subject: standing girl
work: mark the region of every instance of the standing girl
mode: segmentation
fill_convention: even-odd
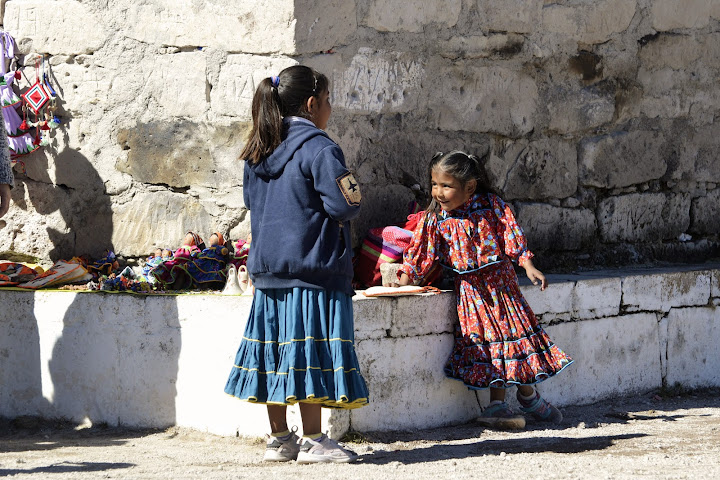
[[[226,393],[250,402],[266,404],[272,433],[264,455],[265,461],[286,461],[297,459],[298,463],[334,462],[345,463],[355,460],[358,456],[321,433],[321,407],[356,408],[368,403],[368,390],[360,372],[354,346],[350,233],[346,223],[359,213],[361,197],[357,182],[347,169],[341,148],[324,133],[331,112],[328,78],[306,66],[292,66],[261,82],[254,95],[252,107],[253,126],[241,157],[246,161],[244,171],[244,201],[251,214],[252,245],[247,262],[248,271],[255,288],[253,303],[244,335],[225,389]],[[288,427],[286,419],[287,405],[299,403],[303,426],[302,442]]]
[[[499,196],[490,193],[486,176],[478,158],[460,151],[454,151],[446,154],[438,153],[432,159],[429,166],[432,200],[424,219],[415,230],[412,241],[404,255],[404,262],[399,274],[399,285],[419,284],[437,262],[456,273],[455,284],[459,325],[456,329],[454,347],[445,369],[447,377],[460,380],[471,389],[490,388],[491,402],[479,419],[480,423],[495,428],[520,429],[525,427],[525,418],[515,414],[505,402],[505,389],[517,386],[517,397],[522,411],[541,421],[559,423],[562,419],[562,412],[542,398],[533,385],[557,374],[573,361],[551,342],[521,293],[511,260],[524,268],[529,279],[544,290],[547,284],[545,277],[532,263],[533,254],[527,249],[526,240],[510,209]]]

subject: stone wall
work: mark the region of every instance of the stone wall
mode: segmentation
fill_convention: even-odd
[[[2,0],[4,28],[16,38],[27,65],[39,53],[47,56],[59,95],[63,122],[50,147],[25,159],[27,175],[18,174],[12,212],[0,222],[0,250],[14,250],[54,259],[111,248],[126,257],[144,256],[156,245],[176,246],[187,229],[206,235],[219,228],[234,238],[246,236],[250,219],[242,204],[241,164],[236,158],[248,127],[250,100],[257,81],[297,62],[313,66],[331,77],[334,112],[328,130],[343,149],[362,186],[364,201],[361,217],[354,224],[356,244],[368,228],[402,221],[409,199],[427,200],[426,167],[433,152],[461,148],[484,157],[493,185],[513,205],[543,268],[555,269],[656,260],[688,260],[718,255],[720,226],[720,166],[715,153],[720,142],[720,127],[714,121],[720,109],[720,4],[713,0],[469,0],[384,2],[376,0],[276,0],[271,3],[248,0],[138,0],[131,2],[56,0]],[[34,70],[27,66],[21,87],[34,80]]]
[[[240,401],[223,393],[249,312],[252,297],[203,294],[148,296],[115,293],[54,291],[21,292],[0,290],[0,417],[32,415],[76,421],[145,427],[184,426],[223,435],[261,436],[269,430],[265,407]],[[589,404],[604,399],[680,385],[688,389],[720,386],[720,264],[664,270],[597,272],[574,275],[549,275],[551,283],[545,292],[526,284],[520,288],[554,342],[572,357],[575,362],[554,378],[540,384],[543,395],[558,406]],[[391,298],[366,298],[359,291],[354,300],[356,352],[371,395],[369,405],[352,411],[324,410],[324,428],[337,438],[350,428],[360,431],[423,429],[473,420],[489,400],[488,390],[476,393],[445,377],[442,369],[452,348],[456,318],[454,294]],[[295,406],[290,424],[301,425]]]

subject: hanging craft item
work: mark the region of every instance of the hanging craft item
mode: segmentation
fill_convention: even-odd
[[[8,143],[13,163],[17,163],[17,157],[34,152],[40,147],[34,144],[34,140],[28,131],[30,128],[19,115],[17,109],[22,106],[22,100],[14,91],[12,87],[14,81],[21,78],[18,71],[7,72],[7,61],[15,58],[15,42],[11,35],[6,32],[0,32],[1,54],[0,62],[1,66],[0,85],[0,100],[4,125],[8,135]],[[23,162],[18,163],[24,166]]]
[[[38,59],[35,64],[36,80],[29,90],[22,95],[26,105],[23,108],[25,118],[24,123],[28,126],[36,128],[33,144],[37,146],[47,146],[50,142],[50,137],[46,134],[42,136],[41,131],[47,131],[51,129],[48,125],[50,119],[48,113],[44,112],[46,106],[52,100],[54,103],[54,98],[48,91],[48,85],[46,85],[45,60],[43,55],[43,60]],[[33,112],[35,117],[35,122],[28,122],[27,115],[29,110]],[[43,75],[40,75],[40,62],[42,61]]]
[[[38,77],[36,81],[28,91],[21,95],[27,104],[34,112],[37,116],[41,110],[50,99],[49,95],[46,91],[44,85],[40,81]],[[39,68],[36,64],[36,70]]]

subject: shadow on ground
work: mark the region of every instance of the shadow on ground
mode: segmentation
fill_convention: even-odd
[[[381,465],[392,462],[399,462],[405,464],[422,463],[443,460],[485,456],[495,456],[503,454],[526,453],[578,453],[592,451],[603,450],[611,446],[617,441],[643,437],[645,434],[627,434],[610,436],[598,436],[587,438],[578,438],[555,436],[550,437],[524,438],[505,440],[479,440],[475,443],[458,445],[431,445],[426,448],[413,448],[412,450],[387,452],[383,451],[374,452],[362,456],[362,463]]]
[[[0,469],[0,477],[5,476],[9,476],[22,474],[26,475],[39,474],[84,473],[93,472],[99,472],[111,470],[131,468],[135,466],[134,464],[124,463],[97,463],[91,462],[71,463],[64,462],[44,467],[40,467],[29,470],[15,469]]]

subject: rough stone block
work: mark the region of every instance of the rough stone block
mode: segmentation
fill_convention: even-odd
[[[433,84],[429,87],[433,93],[429,100],[430,122],[442,130],[457,131],[470,131],[484,133],[494,133],[511,137],[519,137],[527,134],[534,129],[538,98],[538,88],[533,78],[525,73],[497,66],[483,67],[437,65],[443,69],[443,74],[432,78]]]
[[[416,296],[404,296],[393,299],[378,299],[378,300],[398,302],[394,308],[395,314],[392,318],[392,326],[390,330],[390,336],[396,338],[448,333],[452,333],[457,322],[457,309],[454,290],[436,295],[431,294]]]
[[[615,34],[625,31],[631,23],[637,8],[637,0],[602,0],[600,1],[576,3],[568,5],[556,3],[545,6],[543,10],[542,29],[552,33],[556,33],[569,36],[579,42],[590,44],[599,44],[607,41]]]
[[[439,46],[441,55],[446,58],[456,59],[461,58],[467,59],[480,58],[486,58],[496,54],[518,53],[524,45],[525,37],[521,35],[512,34],[501,34],[456,36],[447,41],[440,42]]]
[[[641,275],[624,277],[622,281],[622,289],[623,293],[622,300],[624,309],[629,312],[640,311],[658,311],[667,312],[672,308],[692,306],[706,306],[710,300],[711,282],[710,272],[704,271],[690,271],[684,272],[667,273],[659,275]]]
[[[662,194],[630,194],[621,196],[609,198],[601,202],[598,208],[598,222],[603,240],[607,242],[637,241],[646,242],[667,239],[675,239],[682,233],[687,231],[690,221],[690,199],[688,195],[671,195],[667,197]]]
[[[703,197],[696,198],[692,201],[691,222],[690,231],[694,234],[703,236],[720,234],[720,189],[715,189]]]
[[[228,56],[225,62],[221,67],[218,80],[210,92],[210,101],[212,110],[214,114],[238,117],[244,120],[251,120],[251,113],[252,99],[258,84],[265,78],[277,74],[283,69],[297,64],[296,60],[285,57],[265,57],[253,55],[238,54]]]
[[[311,53],[326,52],[336,46],[348,44],[347,40],[357,29],[356,0],[296,0],[294,4],[295,30],[295,53]]]
[[[716,298],[720,298],[720,271],[714,269],[711,273],[711,297]]]
[[[573,358],[574,363],[548,383],[548,387],[540,386],[544,396],[550,401],[559,405],[588,404],[615,395],[626,395],[658,389],[662,384],[661,369],[658,359],[660,355],[658,322],[656,314],[636,314],[580,322],[564,323],[548,327],[548,333],[553,342]]]
[[[237,186],[242,183],[242,164],[236,157],[243,143],[244,123],[226,126],[215,123],[199,123],[183,120],[174,122],[162,122],[140,123],[133,128],[120,130],[117,137],[118,142],[125,152],[126,157],[118,161],[116,168],[120,171],[132,176],[135,181],[147,184],[167,185],[178,188],[197,187],[211,187],[216,188]]]
[[[350,411],[352,427],[357,431],[414,429],[425,429],[456,422],[465,422],[480,414],[475,395],[460,382],[446,378],[442,370],[452,348],[453,338],[450,334],[394,339],[366,340],[357,342],[356,349],[361,369],[367,382],[371,397],[368,406]]]
[[[208,47],[234,52],[271,53],[295,53],[294,0],[276,0],[271,8],[264,8],[262,4],[256,1],[231,0],[222,3],[206,2],[199,6],[190,2],[178,2],[171,0],[136,1],[122,6],[123,24],[127,36],[141,42],[178,47]]]
[[[52,55],[64,54],[71,55],[89,54],[101,48],[113,31],[104,21],[103,17],[97,14],[87,2],[68,0],[25,0],[5,3],[4,30],[11,33],[24,53],[41,52]]]
[[[531,249],[552,250],[579,250],[583,245],[588,245],[594,240],[596,233],[596,222],[594,213],[590,210],[580,208],[576,209],[556,207],[551,205],[535,203],[531,204],[517,203],[517,218],[526,235]]]
[[[77,112],[89,110],[89,105],[104,104],[110,101],[109,96],[114,79],[109,74],[108,70],[92,65],[87,66],[83,65],[63,63],[52,67],[55,85],[62,89],[61,103],[64,110]],[[34,78],[34,71],[27,67],[24,71],[27,78]],[[119,90],[132,90],[128,88]]]
[[[102,181],[95,170],[91,168],[80,168],[89,165],[86,160],[84,164],[69,162],[76,175],[87,174],[81,181],[81,188],[73,189],[63,188],[41,181],[20,183],[13,191],[14,205],[26,205],[35,210],[35,215],[23,218],[20,209],[11,208],[8,216],[3,217],[11,244],[10,250],[20,251],[45,259],[71,258],[75,255],[86,253],[94,258],[99,258],[104,249],[108,248],[113,227],[110,198],[104,193]],[[41,157],[37,156],[33,158],[37,162]],[[64,172],[68,176],[74,172]],[[38,162],[36,166],[43,164]]]
[[[180,243],[186,232],[190,230],[205,235],[216,228],[212,219],[198,201],[191,202],[181,194],[160,191],[149,193],[138,193],[127,203],[114,207],[112,214],[112,244],[118,250],[129,256],[146,256],[158,246],[176,248]]]
[[[561,282],[559,283],[549,283],[545,291],[541,291],[538,286],[524,286],[520,288],[522,292],[533,312],[537,315],[543,315],[546,319],[551,320],[554,314],[560,314],[572,312],[573,306],[573,302],[574,282]]]
[[[358,291],[354,298],[355,335],[356,341],[363,340],[384,338],[388,336],[392,323],[392,315],[395,304],[385,299],[378,299],[365,297],[362,293],[362,291]]]
[[[127,35],[141,42],[178,47],[208,47],[235,53],[241,52],[262,54],[271,53],[292,54],[321,52],[343,43],[357,28],[355,2],[344,0],[299,1],[287,0],[274,1],[271,8],[262,2],[234,0],[222,3],[204,3],[201,8],[186,2],[181,3],[164,0],[155,0],[146,3],[137,2],[123,10],[126,20]]]
[[[614,316],[619,315],[622,297],[622,281],[618,278],[605,278],[603,279],[598,279],[578,281],[575,285],[573,297],[573,314],[579,318],[587,319]]]
[[[492,182],[500,187],[504,200],[524,199],[564,198],[575,194],[577,187],[577,151],[575,146],[569,142],[553,137],[533,142],[523,139],[515,141],[506,140],[502,142],[495,142],[486,167]]]
[[[581,143],[579,157],[580,181],[581,185],[605,188],[618,188],[641,183],[661,178],[667,169],[666,157],[663,153],[667,147],[664,136],[658,132],[648,131],[635,131],[633,132],[619,132],[606,136],[589,138]]]
[[[546,102],[550,118],[549,129],[562,134],[571,134],[591,130],[612,121],[615,113],[615,92],[607,91],[593,87],[588,87],[578,90],[571,90],[559,86],[550,90],[547,94]]]
[[[479,16],[488,30],[499,32],[534,33],[540,24],[541,26],[543,1],[539,0],[477,0],[476,3]]]
[[[710,47],[707,43],[709,38],[700,34],[694,35],[660,34],[642,46],[638,53],[638,58],[643,69],[652,72],[668,68],[675,70],[685,70],[699,60],[708,57]]]
[[[715,84],[720,66],[720,37],[715,32],[703,34],[694,32],[690,34],[661,34],[653,38],[639,50],[639,64],[637,79],[643,90],[643,96],[639,104],[641,108],[640,113],[649,117],[672,118],[691,116],[698,125],[712,124],[712,114],[720,104],[720,99],[715,91]],[[676,134],[683,139],[693,133],[681,131]]]
[[[717,182],[720,177],[720,164],[717,160],[717,152],[720,147],[720,125],[711,124],[687,131],[681,142],[680,154],[677,163],[671,167],[668,176],[674,180],[684,180],[694,182]]]
[[[672,309],[668,316],[667,375],[666,380],[668,385],[679,384],[687,388],[703,388],[720,385],[720,370],[717,366],[717,360],[720,356],[720,307],[705,307],[703,308],[688,308]]]
[[[697,29],[706,27],[709,23],[711,11],[715,2],[712,0],[657,0],[652,3],[651,12],[652,23],[655,30],[662,31],[666,31],[680,29]]]
[[[206,56],[201,52],[183,52],[170,55],[160,55],[153,58],[143,58],[138,68],[143,74],[146,81],[143,91],[148,92],[166,116],[177,117],[200,117],[210,108],[207,98],[208,83],[206,75]],[[181,81],[168,81],[169,78],[183,79]]]
[[[378,51],[362,47],[352,59],[348,67],[341,71],[333,71],[332,76],[333,104],[356,113],[404,112],[416,107],[417,97],[425,72],[421,61],[415,56],[409,53]]]
[[[455,26],[458,22],[462,6],[462,0],[451,0],[443,2],[428,2],[424,0],[409,0],[400,4],[378,0],[372,0],[367,13],[361,24],[382,32],[397,32],[402,31],[418,33],[427,25],[435,23],[451,27]]]

